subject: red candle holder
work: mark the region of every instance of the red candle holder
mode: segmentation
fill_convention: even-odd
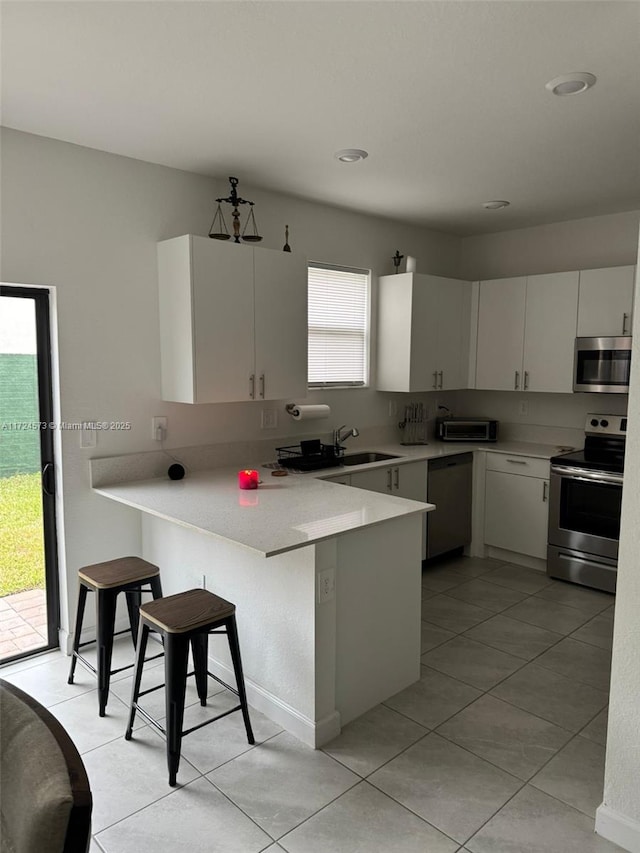
[[[247,490],[258,489],[259,473],[257,470],[246,469],[238,472],[238,485],[240,489]]]

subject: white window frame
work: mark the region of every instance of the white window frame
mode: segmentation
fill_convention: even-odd
[[[350,381],[346,380],[338,381],[308,381],[308,389],[317,389],[328,388],[332,389],[341,388],[355,389],[360,388],[368,388],[370,379],[370,351],[371,329],[371,270],[310,261],[308,265],[309,270],[313,269],[326,270],[355,274],[366,276],[366,302],[363,335],[363,379]],[[308,337],[310,338],[311,327],[308,326]]]

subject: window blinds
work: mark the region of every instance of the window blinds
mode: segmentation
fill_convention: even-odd
[[[367,381],[369,271],[326,265],[314,264],[309,266],[308,277],[308,301],[309,385],[323,386],[332,385],[364,385]]]

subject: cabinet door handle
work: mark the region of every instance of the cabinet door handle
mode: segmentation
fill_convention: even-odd
[[[387,488],[390,493],[392,490],[392,469],[390,468],[388,469],[387,470]]]
[[[251,374],[249,378],[249,396],[251,399],[255,399],[255,374]]]
[[[437,389],[438,387],[437,376],[438,378],[438,371],[434,371],[433,374],[433,389]]]
[[[623,313],[622,334],[627,336],[628,332],[627,327],[627,322],[629,318],[630,315],[627,313]]]
[[[542,500],[543,502],[547,502],[548,498],[548,483],[547,481],[543,481],[543,487]]]
[[[519,371],[515,371],[515,377],[514,390],[518,390],[520,386],[520,373]]]
[[[439,389],[442,389],[443,387],[443,371],[439,371],[440,380],[439,383]]]
[[[394,468],[395,480],[395,486],[396,490],[399,490],[399,467]]]
[[[529,384],[529,375],[528,371],[524,371],[524,390],[528,390]]]
[[[260,383],[260,396],[263,400],[265,397],[265,373],[261,374],[259,379]]]
[[[525,460],[515,459],[510,459],[510,458],[506,460],[508,463],[522,465],[527,465],[527,463]]]

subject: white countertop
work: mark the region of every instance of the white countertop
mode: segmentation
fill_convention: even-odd
[[[237,467],[190,473],[184,480],[153,479],[94,488],[95,493],[183,526],[236,543],[267,557],[293,550],[354,530],[382,523],[397,517],[423,513],[434,509],[434,505],[323,482],[318,477],[301,474],[273,478],[268,470],[260,468],[262,484],[257,490],[239,490],[237,483]]]
[[[262,485],[256,490],[241,491],[237,485],[238,466],[190,472],[185,479],[175,482],[162,477],[93,487],[95,492],[111,499],[186,527],[233,542],[267,557],[299,548],[354,530],[378,524],[399,516],[429,512],[434,505],[359,489],[347,488],[321,480],[373,468],[393,466],[474,451],[530,456],[545,459],[571,448],[553,445],[508,441],[489,443],[445,442],[433,441],[425,445],[384,444],[360,448],[356,443],[346,447],[347,454],[364,450],[392,454],[395,458],[353,466],[340,466],[309,473],[291,473],[285,477],[272,477],[268,468],[255,459],[248,467],[259,469]]]
[[[521,455],[546,459],[563,452],[573,450],[574,447],[514,441],[502,441],[481,443],[463,442],[442,442],[434,440],[424,445],[404,445],[396,444],[372,445],[368,444],[364,450],[392,454],[395,458],[353,466],[341,466],[316,472],[311,475],[323,478],[353,473],[369,468],[394,466],[411,462],[476,451],[482,451],[512,455]],[[346,445],[345,454],[361,452],[357,445]]]

